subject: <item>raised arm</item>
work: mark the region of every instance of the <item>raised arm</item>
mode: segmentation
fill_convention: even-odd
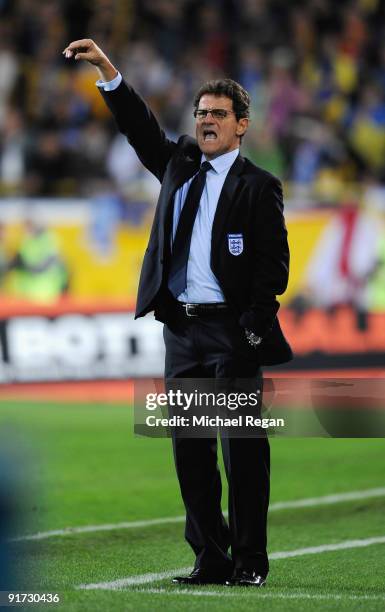
[[[101,80],[97,83],[100,92],[113,115],[119,129],[126,137],[135,150],[139,158],[146,168],[150,170],[158,179],[162,181],[168,162],[176,146],[174,142],[168,139],[152,112],[145,102],[132,87],[126,84],[123,79],[115,89],[104,88],[103,84],[112,82],[119,74],[118,70],[111,62],[104,52],[100,49],[92,39],[81,39],[70,43],[63,51],[63,55],[68,59],[85,60],[94,66],[98,72]]]

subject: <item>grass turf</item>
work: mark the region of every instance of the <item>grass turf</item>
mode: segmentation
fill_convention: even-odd
[[[349,599],[352,595],[385,597],[383,582],[384,544],[272,561],[268,587],[261,592],[221,587],[203,587],[198,590],[219,594],[200,596],[176,592],[169,579],[120,591],[77,591],[76,585],[114,580],[127,576],[167,570],[192,565],[191,551],[183,539],[183,523],[176,523],[134,529],[78,534],[39,541],[13,543],[12,554],[18,569],[19,587],[36,591],[58,591],[63,601],[59,607],[66,610],[156,610],[166,606],[170,610],[193,610],[204,607],[213,610],[238,610],[263,607],[270,610],[347,609],[384,610],[385,599]],[[184,514],[173,466],[170,440],[137,437],[133,435],[132,412],[129,406],[44,404],[4,401],[0,409],[0,425],[7,439],[23,448],[20,460],[27,494],[23,497],[24,519],[17,529],[30,533],[73,526],[147,519]],[[272,502],[384,486],[385,442],[381,439],[273,439],[272,444]],[[280,551],[370,537],[385,536],[385,499],[380,497],[331,505],[271,512],[269,520],[269,551]],[[166,589],[166,593],[146,592],[154,588]]]

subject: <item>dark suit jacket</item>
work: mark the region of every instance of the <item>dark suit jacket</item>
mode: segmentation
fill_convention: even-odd
[[[276,314],[280,305],[275,296],[284,292],[288,281],[289,251],[283,213],[282,190],[279,180],[239,155],[227,175],[218,203],[212,230],[211,255],[211,268],[217,279],[227,302],[238,316],[240,325],[263,337],[262,343],[256,350],[256,357],[262,366],[285,362],[292,358],[292,352],[282,333]],[[117,89],[111,92],[100,91],[112,113],[120,131],[125,134],[142,162],[159,180],[162,184],[149,241],[142,267],[137,299],[136,318],[153,311],[158,320],[168,323],[170,294],[167,289],[167,268],[170,258],[169,248],[172,223],[173,198],[178,188],[198,171],[202,155],[195,139],[184,135],[175,143],[167,138],[150,109],[139,95],[123,81]],[[229,249],[228,234],[243,234],[243,252],[239,255],[232,255]]]

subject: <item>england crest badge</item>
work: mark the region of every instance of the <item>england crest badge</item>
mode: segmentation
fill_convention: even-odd
[[[243,251],[243,234],[239,233],[240,234],[227,234],[228,240],[228,246],[230,254],[236,256],[240,255]]]

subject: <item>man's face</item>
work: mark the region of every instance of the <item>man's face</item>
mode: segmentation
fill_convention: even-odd
[[[238,121],[234,112],[229,112],[225,118],[214,118],[210,112],[205,118],[196,117],[196,136],[200,150],[204,153],[207,159],[213,159],[238,147],[240,142],[240,137],[246,132],[248,125],[248,118],[243,118]],[[198,106],[198,110],[221,109],[229,111],[233,111],[233,103],[231,99],[225,96],[217,96],[210,94],[204,94],[200,99]]]

